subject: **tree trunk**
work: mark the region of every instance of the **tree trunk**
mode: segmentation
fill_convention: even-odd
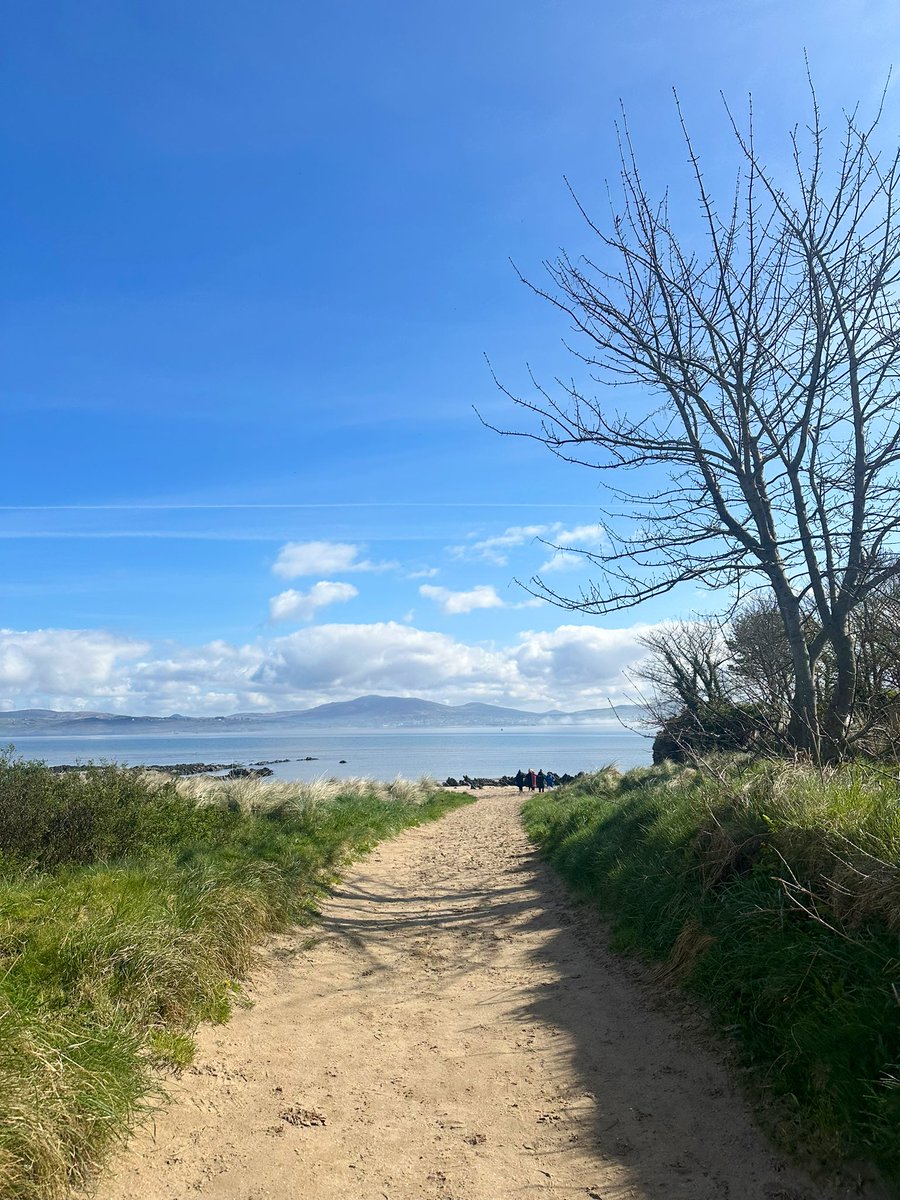
[[[815,761],[819,761],[821,753],[821,738],[812,660],[804,630],[798,602],[793,595],[777,596],[782,620],[790,649],[794,676],[794,687],[787,733],[788,741],[796,750],[810,755]]]
[[[834,654],[835,670],[835,684],[822,721],[823,729],[822,748],[825,761],[837,762],[846,756],[848,746],[850,725],[856,692],[857,678],[857,663],[854,645],[845,623],[827,630],[828,640]]]

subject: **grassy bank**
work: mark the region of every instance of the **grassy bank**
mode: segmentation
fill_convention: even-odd
[[[6,1200],[49,1200],[86,1179],[153,1097],[159,1064],[187,1065],[194,1051],[190,1033],[201,1020],[225,1020],[260,938],[309,916],[316,899],[341,865],[393,832],[438,816],[468,799],[414,784],[377,785],[363,781],[315,785],[191,780],[176,782],[107,767],[59,775],[39,766],[0,759],[0,1195]]]
[[[572,887],[611,917],[616,947],[660,961],[664,973],[700,996],[736,1042],[758,1085],[777,1100],[777,1135],[789,1146],[802,1140],[828,1160],[874,1162],[896,1188],[900,1183],[900,789],[895,772],[854,765],[827,776],[782,764],[728,764],[713,773],[666,767],[594,774],[560,791],[529,799],[524,809],[527,830]]]

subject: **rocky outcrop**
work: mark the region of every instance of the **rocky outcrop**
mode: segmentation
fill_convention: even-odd
[[[190,763],[141,765],[130,768],[136,771],[152,771],[181,777],[202,774],[222,775],[227,778],[262,777],[272,776],[275,772],[264,762],[255,763],[249,767],[242,763]],[[65,764],[49,767],[51,771],[57,773],[85,770],[87,764]],[[290,760],[267,760],[271,762],[285,762]]]

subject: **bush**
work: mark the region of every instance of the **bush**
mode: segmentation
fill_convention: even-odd
[[[5,856],[47,871],[66,865],[82,865],[128,857],[143,857],[168,853],[173,847],[204,841],[234,825],[238,815],[200,808],[178,792],[174,781],[112,766],[89,765],[78,771],[53,772],[41,763],[17,761],[8,754],[0,755],[0,848]]]
[[[754,750],[758,752],[775,750],[779,740],[771,716],[762,705],[734,704],[724,699],[684,710],[664,722],[653,743],[653,761],[656,765],[666,760],[682,763],[713,753]]]

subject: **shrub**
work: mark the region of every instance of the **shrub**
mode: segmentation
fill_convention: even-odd
[[[653,761],[656,765],[666,760],[682,763],[713,753],[753,750],[777,750],[779,739],[771,716],[762,705],[734,704],[724,699],[683,710],[663,723],[653,742]]]

